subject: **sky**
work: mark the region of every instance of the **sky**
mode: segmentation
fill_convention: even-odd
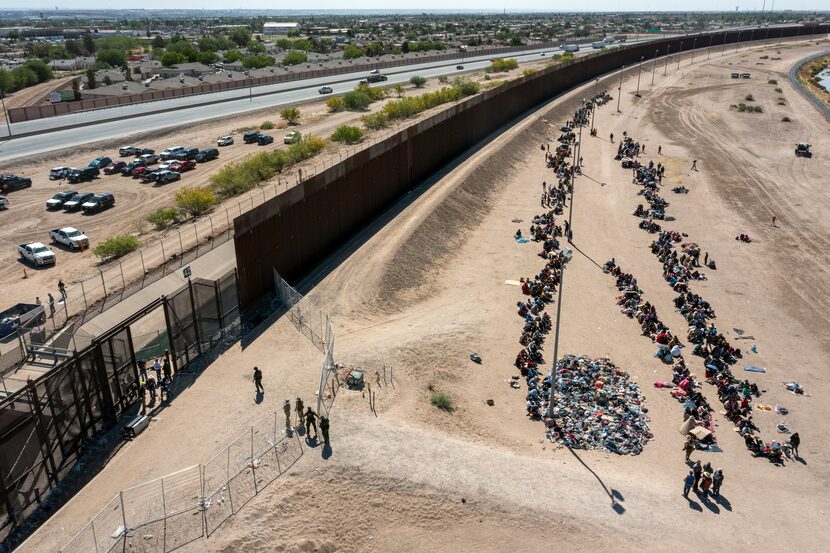
[[[112,0],[32,0],[26,3],[19,0],[0,0],[0,8],[53,9],[58,6],[62,9],[109,9],[126,7],[152,9],[232,9],[236,7],[247,9],[318,9],[323,10],[366,9],[454,10],[466,10],[549,11],[601,11],[605,12],[626,11],[680,11],[692,9],[696,11],[734,11],[737,6],[742,11],[760,11],[764,6],[768,10],[774,5],[775,12],[786,9],[799,10],[821,10],[830,11],[830,2],[826,0],[769,0],[765,4],[763,0],[725,2],[721,0],[602,0],[585,0],[581,2],[567,2],[559,0],[401,0],[391,3],[387,0],[353,0],[346,4],[341,0],[315,0],[305,3],[282,3],[271,0],[247,0],[240,6],[226,0],[179,0],[173,4],[168,0],[140,0],[125,5],[121,3],[113,4]]]

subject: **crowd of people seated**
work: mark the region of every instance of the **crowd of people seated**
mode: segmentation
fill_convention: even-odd
[[[689,290],[689,281],[706,280],[706,276],[699,270],[701,250],[697,243],[683,242],[687,235],[672,231],[664,231],[650,219],[644,219],[639,226],[650,233],[660,233],[651,244],[651,251],[663,265],[663,278],[678,295],[674,301],[675,307],[688,322],[687,341],[694,346],[692,353],[703,358],[706,381],[716,386],[719,399],[724,407],[727,419],[732,422],[744,438],[748,448],[756,455],[768,457],[774,462],[782,462],[786,452],[778,442],[767,444],[756,434],[759,430],[752,418],[753,406],[752,399],[761,395],[757,385],[746,380],[738,380],[730,369],[742,356],[741,350],[732,346],[711,320],[716,318],[715,311],[705,299]],[[709,427],[711,423],[711,409],[698,391],[681,355],[675,358],[676,363],[673,369],[673,384],[678,387],[672,392],[675,397],[684,396],[686,415],[695,417],[699,424]],[[658,175],[662,176],[666,166],[657,167],[650,161],[647,166],[639,165],[635,170],[634,182],[643,185],[643,194],[650,193],[650,201],[657,199]],[[639,154],[639,144],[627,136],[618,149],[616,160],[626,156],[635,157]],[[648,312],[653,313],[653,308],[647,302],[640,304],[638,295],[636,307],[630,297],[624,299],[626,314]],[[643,315],[652,321],[648,327],[650,334],[657,341],[654,333],[669,332],[654,313],[654,318]],[[623,280],[617,274],[617,286],[633,281],[636,288],[636,282],[630,274]],[[710,260],[707,253],[703,265],[713,270],[717,269],[714,260]],[[651,216],[651,211],[638,206],[638,211],[645,216]],[[750,242],[748,235],[741,234],[735,240]],[[663,355],[664,361],[671,361],[668,355]]]

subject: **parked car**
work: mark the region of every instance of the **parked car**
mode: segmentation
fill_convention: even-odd
[[[291,131],[285,135],[284,140],[284,144],[293,144],[297,142],[301,139],[301,134],[297,131]]]
[[[155,150],[148,148],[130,146],[119,148],[119,156],[124,157],[135,157],[146,154],[154,154]]]
[[[181,179],[181,174],[175,170],[166,170],[154,174],[156,185],[160,186],[168,183],[176,181]]]
[[[67,178],[68,182],[74,184],[92,180],[99,176],[100,170],[96,167],[84,167],[86,168],[77,169],[71,172],[70,173]]]
[[[370,71],[370,74],[377,75],[375,74],[379,74],[379,69],[374,69]]]
[[[158,163],[159,157],[154,154],[143,154],[136,159],[141,162],[145,165],[154,165]]]
[[[217,145],[221,147],[222,146],[226,146],[234,144],[234,140],[232,136],[228,135],[219,138],[217,142]]]
[[[183,150],[183,151],[173,156],[173,159],[180,160],[193,160],[199,152],[199,149],[194,147],[190,147]]]
[[[64,203],[63,206],[64,210],[68,212],[76,211],[80,209],[83,203],[84,203],[96,195],[91,192],[82,192],[76,194]]]
[[[104,174],[110,175],[120,173],[123,168],[128,164],[123,161],[117,161],[110,164],[103,169]]]
[[[101,193],[91,198],[82,204],[82,207],[85,213],[91,213],[98,212],[111,207],[115,206],[115,197],[110,193]]]
[[[66,202],[75,196],[77,192],[73,190],[65,190],[54,195],[51,199],[47,200],[46,205],[47,210],[50,210],[62,208]]]
[[[56,263],[56,256],[47,246],[39,242],[35,242],[27,244],[22,244],[16,247],[22,258],[37,266],[47,265]]]
[[[324,86],[318,89],[318,93],[322,95],[326,94],[330,94],[333,93],[333,88],[328,86]]]
[[[89,239],[83,232],[73,227],[65,227],[61,228],[50,230],[48,234],[52,241],[56,243],[62,244],[73,249],[83,250],[89,247]]]
[[[464,66],[462,65],[457,65],[456,68],[456,70],[463,70],[464,68]]]
[[[132,176],[134,170],[140,167],[145,167],[142,161],[134,160],[121,169],[122,176]]]
[[[248,131],[243,136],[243,140],[245,144],[257,143],[260,133],[256,131]]]
[[[6,196],[0,196],[0,210],[5,210],[9,207],[9,202]]]
[[[270,144],[274,142],[273,136],[264,134],[259,134],[258,139],[257,137],[257,142],[259,146]]]
[[[88,166],[97,168],[102,169],[106,167],[112,163],[111,158],[105,156],[101,156],[94,159]]]
[[[195,161],[201,163],[216,159],[219,157],[219,150],[215,148],[207,148],[199,152],[195,158]]]
[[[144,184],[148,183],[155,182],[157,175],[162,171],[159,169],[148,169],[140,175],[140,181]]]
[[[70,172],[75,169],[74,167],[64,166],[60,166],[51,169],[49,176],[50,180],[63,180],[68,174]]]
[[[184,150],[184,147],[180,146],[175,146],[177,147],[167,148],[161,152],[160,157],[163,160],[172,159],[177,154]]]
[[[0,176],[0,190],[5,193],[21,189],[30,187],[32,186],[32,182],[30,178],[7,174]]]
[[[185,160],[175,162],[170,165],[169,170],[174,171],[180,173],[188,171],[194,169],[196,165],[195,161]]]
[[[143,165],[138,167],[133,170],[131,174],[133,179],[141,179],[145,177],[147,173],[155,171],[155,170]]]

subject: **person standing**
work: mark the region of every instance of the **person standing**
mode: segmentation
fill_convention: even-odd
[[[792,448],[792,450],[796,458],[799,458],[798,448],[800,444],[800,435],[796,432],[791,435],[789,442]]]
[[[695,482],[695,478],[693,472],[689,470],[689,474],[685,477],[684,481],[683,496],[687,498],[690,490]]]
[[[693,468],[693,490],[696,494],[700,492],[699,485],[702,475],[702,467],[700,461],[695,461]]]
[[[172,368],[169,357],[169,351],[165,351],[165,358],[162,366],[162,370],[163,376],[171,382],[172,382]]]
[[[259,368],[255,366],[254,368],[253,381],[256,386],[256,393],[264,393],[264,389],[262,385],[262,373]]]
[[[303,400],[298,396],[295,401],[295,411],[297,415],[298,419],[298,424],[300,427],[302,426],[304,406]]]
[[[59,280],[58,285],[59,292],[61,295],[63,300],[66,300],[67,296],[64,282],[61,280]]]
[[[697,165],[697,161],[695,158],[692,163],[691,170],[696,171],[698,171]]]
[[[51,293],[48,293],[48,304],[50,312],[50,318],[54,318],[55,312],[54,302],[55,302],[54,298]]]
[[[153,363],[152,368],[156,374],[156,378],[157,382],[161,382],[161,364],[158,358],[156,358]]]
[[[306,435],[310,437],[310,431],[311,427],[314,427],[315,433],[315,438],[317,435],[317,429],[316,420],[317,416],[311,408],[312,407],[308,407],[305,414]]]
[[[772,226],[775,227],[776,227],[776,224],[777,218],[774,214],[772,217]]]
[[[712,492],[714,497],[718,498],[720,494],[720,489],[724,479],[723,471],[719,468],[720,469],[716,469],[712,478]]]
[[[283,405],[283,408],[285,416],[285,425],[286,429],[291,428],[291,404],[290,400],[286,399]]]
[[[658,155],[661,155],[662,153],[662,146],[660,145],[658,145],[658,152],[657,150]]]
[[[320,429],[323,437],[323,441],[325,444],[329,444],[329,431],[330,425],[328,417],[320,417]]]
[[[685,461],[689,463],[691,454],[695,451],[695,438],[691,434],[688,435],[684,446],[682,451],[685,451]]]
[[[614,134],[612,133],[610,133],[610,142],[613,143],[614,143]]]
[[[36,305],[41,306],[42,304],[42,302],[39,296],[35,298],[35,301]]]

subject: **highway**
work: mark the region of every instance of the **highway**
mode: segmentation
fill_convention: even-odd
[[[0,130],[0,162],[77,146],[93,142],[186,125],[263,109],[304,102],[320,98],[318,88],[325,85],[332,87],[335,95],[353,90],[358,81],[367,77],[366,72],[359,72],[229,91],[82,112],[13,124],[12,130],[15,135],[24,134],[10,139],[5,125]],[[386,86],[408,82],[412,76],[434,77],[458,74],[486,68],[492,56],[469,56],[450,61],[403,66],[383,72],[389,79],[382,84]],[[563,50],[555,49],[530,49],[517,53],[500,55],[525,63],[551,57]],[[597,51],[583,44],[576,56],[581,56]],[[663,35],[657,37],[647,37],[627,44],[668,38]],[[464,70],[457,70],[455,66],[463,64]]]

